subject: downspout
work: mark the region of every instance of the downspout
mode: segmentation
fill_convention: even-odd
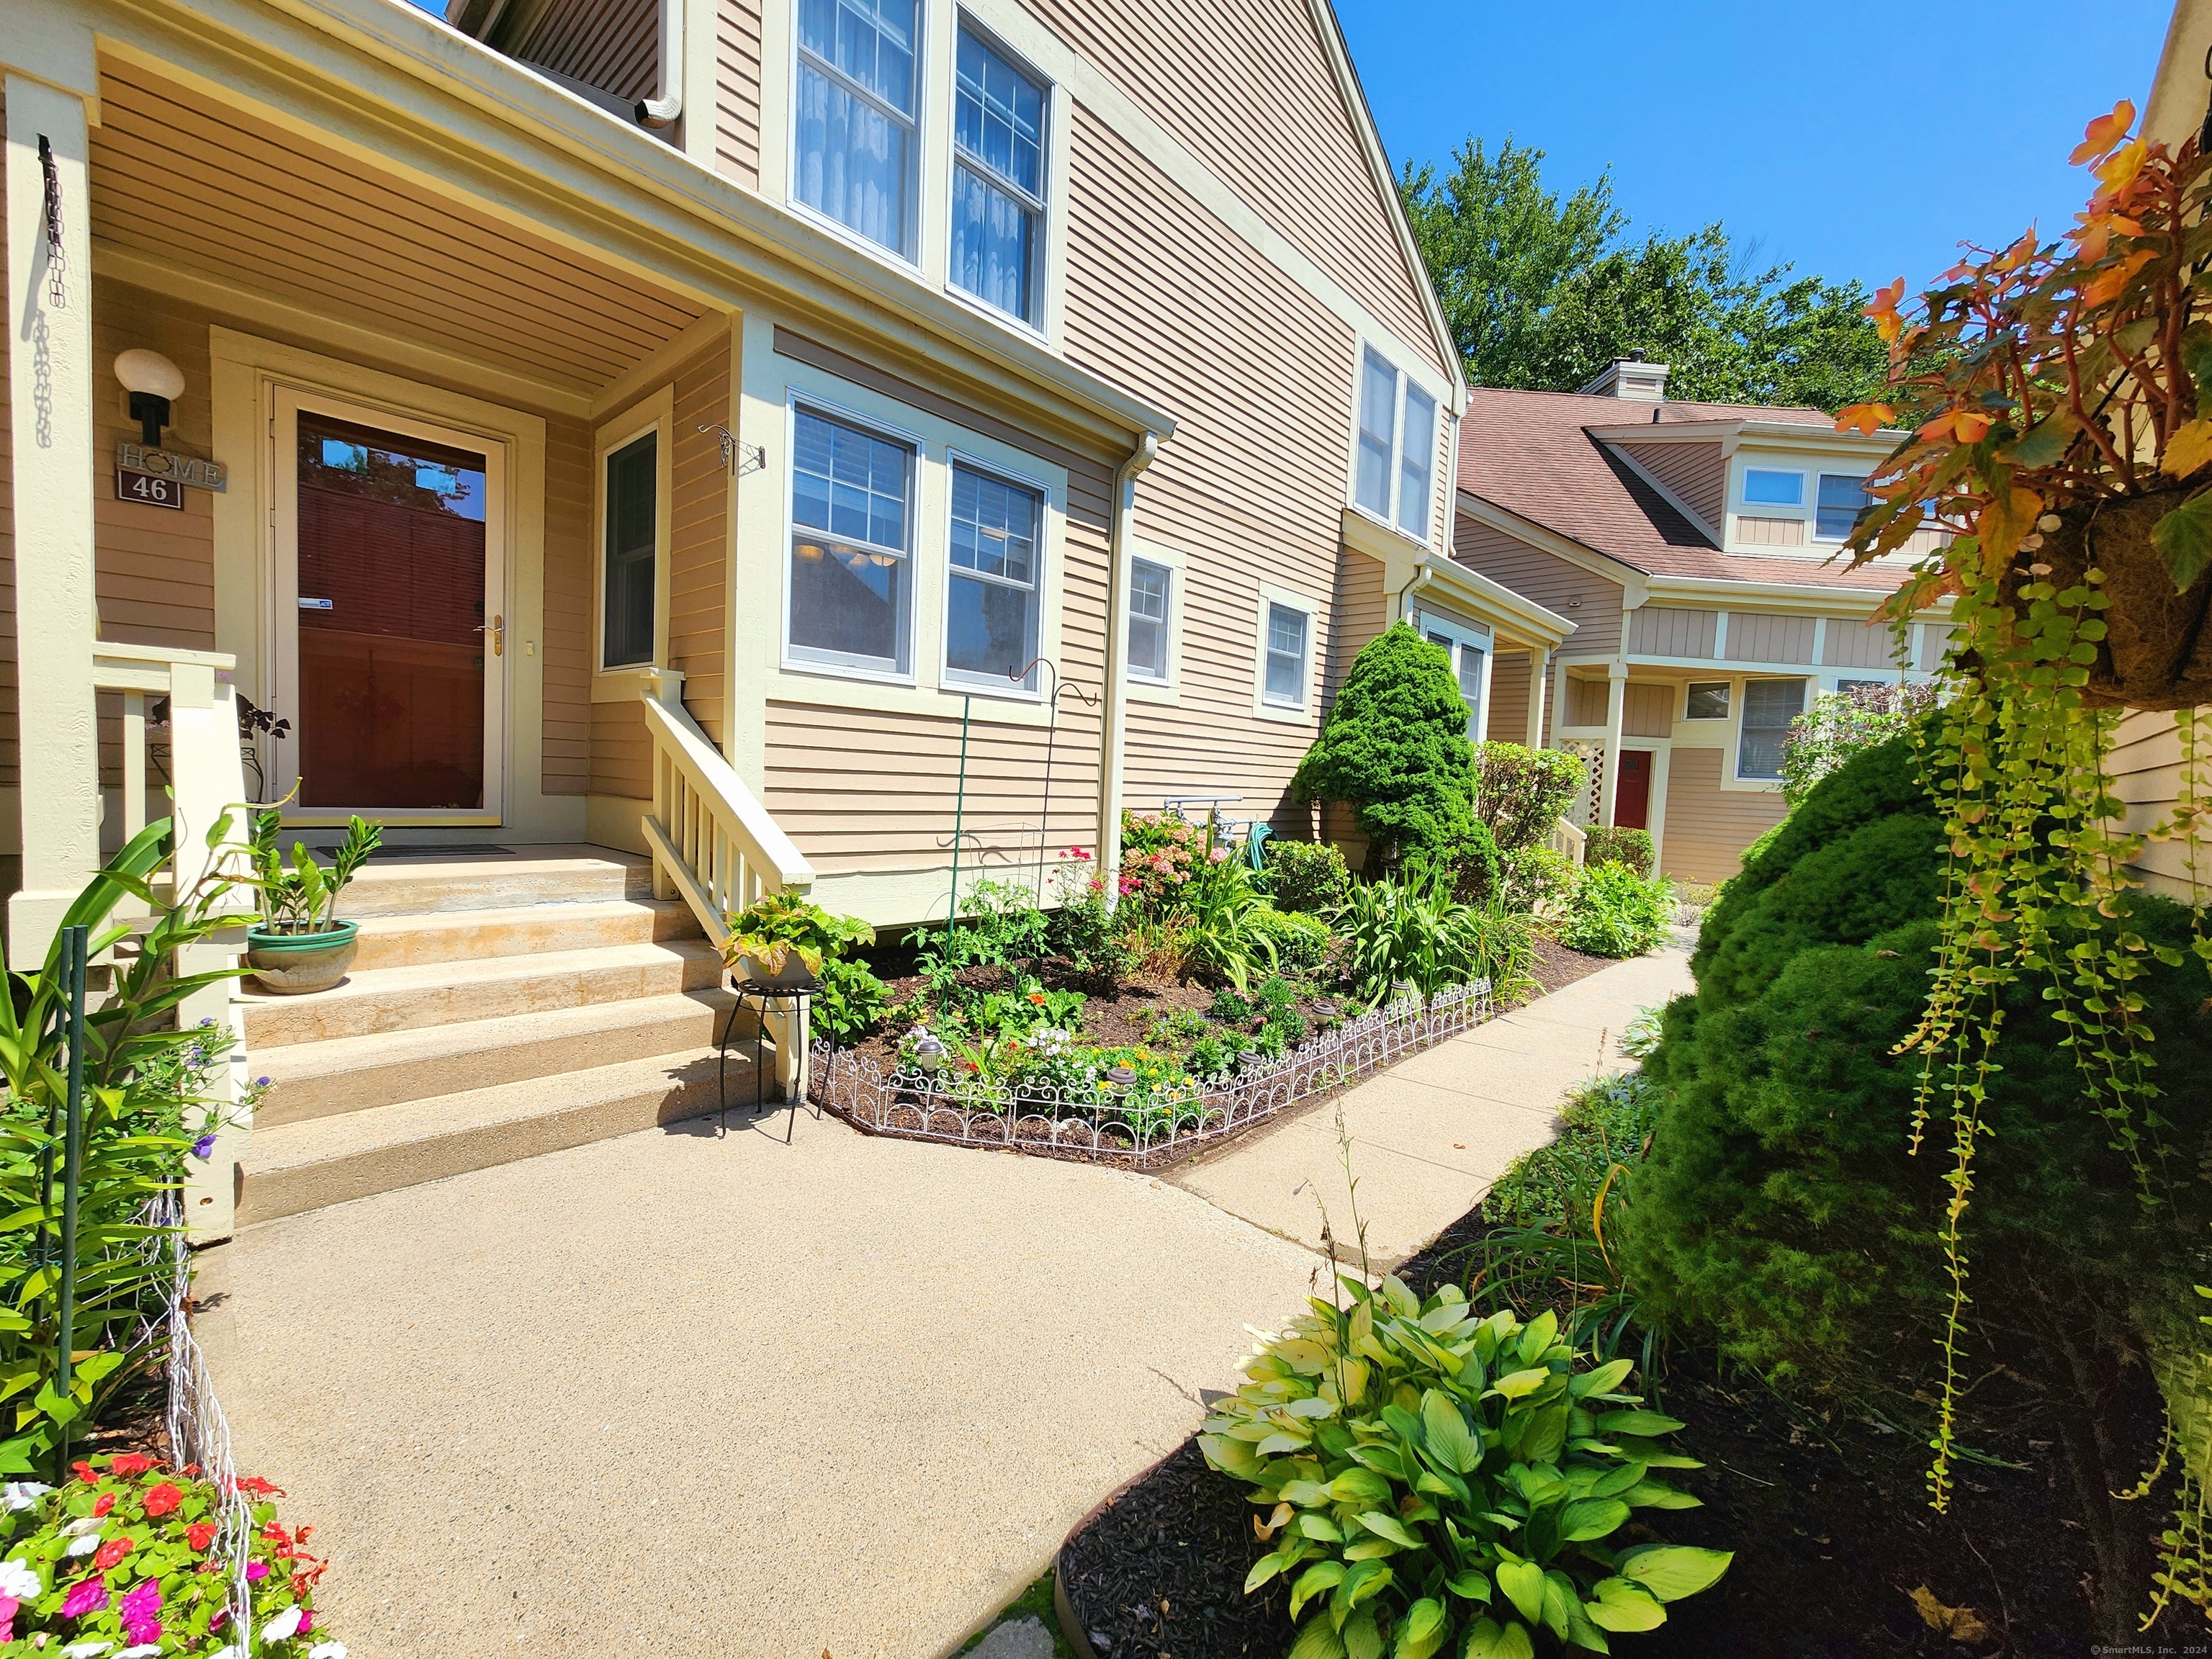
[[[658,130],[675,126],[683,111],[682,92],[685,52],[685,0],[659,0],[659,82],[662,95],[638,100],[634,110],[639,125]]]
[[[1122,759],[1127,694],[1126,637],[1127,574],[1134,517],[1134,484],[1137,476],[1152,464],[1159,446],[1158,434],[1147,430],[1115,475],[1113,514],[1109,534],[1108,649],[1099,781],[1097,844],[1099,873],[1110,904],[1118,890]]]
[[[1425,562],[1396,593],[1395,622],[1404,622],[1408,618],[1407,599],[1414,591],[1425,587],[1433,579],[1433,572]]]

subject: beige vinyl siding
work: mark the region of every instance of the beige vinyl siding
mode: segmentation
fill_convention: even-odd
[[[1573,656],[1610,655],[1620,650],[1623,635],[1621,586],[1480,522],[1464,513],[1455,514],[1453,556],[1459,562],[1577,624],[1567,649]]]
[[[1292,773],[1318,728],[1319,697],[1302,720],[1258,719],[1252,711],[1262,580],[1312,600],[1316,615],[1310,647],[1325,670],[1346,654],[1335,642],[1334,605],[1350,441],[1350,377],[1355,344],[1350,331],[1078,104],[1073,123],[1074,183],[1068,210],[1066,349],[1071,360],[1176,415],[1177,429],[1137,483],[1136,520],[1146,537],[1185,550],[1178,702],[1129,704],[1124,754],[1124,799],[1133,809],[1155,809],[1163,795],[1207,787],[1243,795],[1242,812],[1300,823],[1284,800]]]
[[[1884,619],[1864,623],[1854,617],[1831,617],[1827,619],[1821,661],[1827,666],[1885,669],[1897,666],[1895,635],[1892,624]]]
[[[1713,656],[1718,612],[1648,605],[1629,613],[1629,652],[1632,655],[1709,659]]]
[[[1631,682],[1625,686],[1623,713],[1623,734],[1629,737],[1670,738],[1677,692],[1672,684]]]
[[[1708,443],[1624,444],[1616,446],[1673,494],[1717,535],[1724,521],[1727,465],[1719,442]]]
[[[1725,647],[1727,658],[1733,661],[1777,664],[1813,664],[1815,619],[1808,617],[1730,611]]]
[[[13,790],[19,786],[17,635],[15,610],[12,409],[12,397],[0,398],[0,788]],[[11,892],[20,884],[20,866],[11,854],[7,863],[0,866],[0,888]],[[0,328],[0,370],[6,370],[14,331]],[[19,827],[0,828],[0,836],[11,842],[20,836]]]
[[[1389,203],[1370,168],[1353,112],[1340,93],[1306,0],[1224,0],[1200,8],[1164,0],[1032,0],[1030,9],[1093,63],[1262,217],[1442,374],[1449,373],[1430,330],[1417,276],[1397,240]],[[1332,400],[1349,413],[1349,354]],[[1078,127],[1079,165],[1085,136]]]
[[[727,419],[730,362],[727,336],[680,369],[675,378],[668,623],[668,665],[686,675],[682,694],[685,706],[712,742],[720,746],[726,743],[725,629],[726,611],[728,480],[719,436],[707,428]]]
[[[1498,654],[1492,661],[1490,704],[1484,736],[1489,740],[1520,744],[1527,744],[1533,655],[1528,652]]]
[[[531,23],[526,33],[509,48],[513,57],[600,89],[628,103],[653,93],[658,74],[659,0],[554,0]]]
[[[1785,815],[1785,805],[1779,793],[1722,790],[1723,753],[1718,750],[1677,748],[1669,756],[1661,857],[1662,872],[1670,877],[1704,883],[1721,881],[1736,873],[1744,848]]]
[[[1358,652],[1389,627],[1391,597],[1385,588],[1382,564],[1375,559],[1347,551],[1340,562],[1338,585],[1334,598],[1334,624],[1329,632],[1327,652],[1322,663],[1322,706],[1326,714]]]
[[[646,729],[640,699],[626,698],[617,701],[594,701],[588,705],[590,739],[589,793],[632,799],[649,799],[653,792],[651,776],[651,740]]]
[[[719,0],[716,44],[715,167],[750,188],[759,188],[763,69],[763,23],[760,0]]]
[[[1737,515],[1735,540],[1740,545],[1793,547],[1805,545],[1807,539],[1808,526],[1804,520]]]
[[[1932,672],[1941,668],[1954,630],[1946,623],[1924,623],[1917,626],[1918,639],[1914,666],[1920,671]]]
[[[589,779],[592,720],[590,699],[592,595],[594,496],[592,429],[580,420],[547,419],[543,661],[543,788],[548,795],[586,794]]]
[[[693,322],[700,312],[543,239],[463,208],[116,59],[102,59],[102,124],[92,130],[91,228],[96,248],[105,245],[290,301],[319,314],[453,352],[459,359],[556,379],[587,391],[605,384]]]
[[[1565,726],[1578,728],[1603,727],[1608,724],[1609,684],[1606,678],[1568,678],[1565,683]]]

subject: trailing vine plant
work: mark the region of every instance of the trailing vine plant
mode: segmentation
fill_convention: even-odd
[[[2009,993],[2034,988],[2063,1028],[2085,1099],[2131,1164],[2139,1205],[2154,1220],[2172,1180],[2144,1000],[2132,988],[2154,955],[2178,967],[2181,954],[2148,945],[2130,923],[2129,867],[2151,836],[2181,841],[2194,888],[2196,825],[2205,810],[2195,711],[2212,697],[2212,228],[2205,223],[2212,169],[2192,137],[2174,150],[2133,134],[2136,110],[2126,101],[2090,123],[2072,159],[2097,180],[2086,210],[2057,242],[2028,232],[2006,248],[1976,248],[1908,307],[1900,278],[1868,307],[1891,352],[1890,401],[1844,410],[1838,429],[1902,430],[1848,544],[1854,562],[1913,561],[1888,612],[1899,629],[1948,599],[1952,629],[1940,709],[1920,740],[1950,839],[1943,919],[1928,1006],[1899,1048],[1923,1061],[1911,1133],[1917,1152],[1938,1116],[1948,1119],[1949,1198],[1942,1231],[1952,1291],[1929,1491],[1939,1510],[1949,1503],[1962,1328],[1971,1298],[1967,1219],[1984,1104]],[[2176,1510],[2146,1627],[2175,1596],[2212,1612],[2205,1492],[2212,1483],[2212,1371],[2202,1340],[2153,1357],[2168,1412],[2167,1453],[2139,1492],[2168,1480]],[[2154,830],[2130,831],[2107,758],[2124,709],[2176,711],[2184,764],[2174,814]],[[2199,911],[2197,955],[2212,965]]]

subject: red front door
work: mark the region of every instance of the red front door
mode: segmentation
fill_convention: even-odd
[[[1615,827],[1648,830],[1652,757],[1651,751],[1624,750],[1621,756],[1615,804]]]

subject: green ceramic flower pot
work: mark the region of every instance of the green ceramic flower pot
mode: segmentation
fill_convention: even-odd
[[[328,989],[343,979],[357,951],[357,923],[339,921],[325,930],[312,933],[277,933],[253,927],[247,931],[247,961],[262,989],[277,994],[301,994]]]

